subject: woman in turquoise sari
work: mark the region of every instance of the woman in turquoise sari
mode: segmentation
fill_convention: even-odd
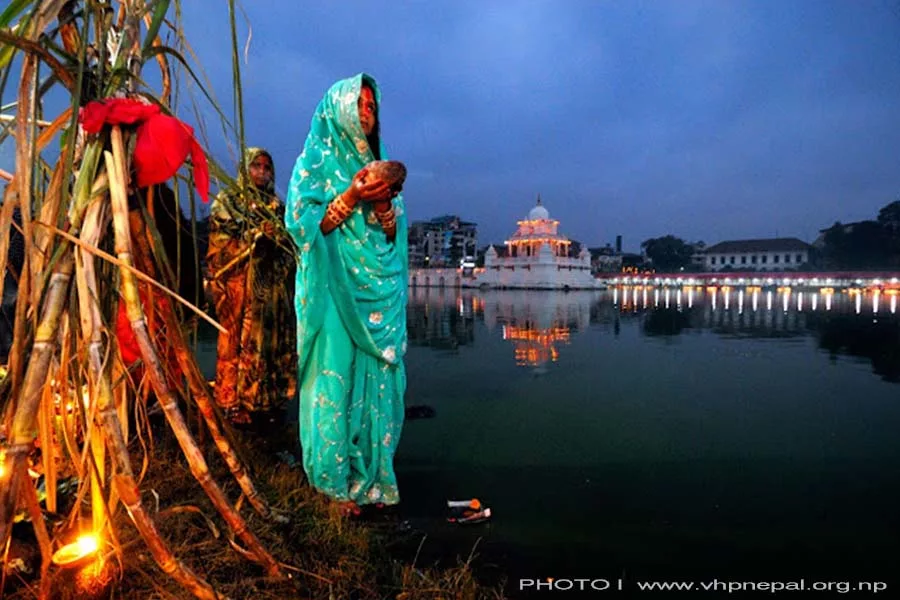
[[[287,195],[286,226],[300,250],[296,278],[295,302],[298,327],[299,379],[300,394],[299,423],[304,469],[312,485],[339,503],[344,512],[358,514],[361,504],[397,504],[399,497],[393,463],[403,421],[406,380],[403,358],[406,351],[407,235],[403,201],[387,184],[377,179],[366,181],[366,164],[386,157],[379,135],[379,90],[373,78],[363,74],[334,83],[317,107],[303,151],[296,162]]]

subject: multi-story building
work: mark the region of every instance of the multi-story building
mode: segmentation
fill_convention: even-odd
[[[408,238],[411,267],[458,267],[466,260],[474,261],[477,247],[477,224],[464,221],[455,215],[447,215],[426,221],[413,222],[409,227]]]
[[[736,271],[779,271],[795,269],[809,262],[811,245],[796,238],[776,238],[748,240],[724,241],[707,248],[704,253],[706,258],[705,267],[711,271],[731,270]]]

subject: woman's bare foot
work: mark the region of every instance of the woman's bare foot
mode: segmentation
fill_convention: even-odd
[[[337,503],[337,510],[340,515],[346,517],[355,517],[361,515],[361,509],[355,502],[351,501],[342,501]]]

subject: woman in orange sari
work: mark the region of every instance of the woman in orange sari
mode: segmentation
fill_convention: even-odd
[[[296,393],[296,324],[293,308],[295,259],[293,245],[281,226],[284,213],[284,206],[275,195],[273,162],[268,152],[259,148],[249,148],[245,160],[249,183],[240,185],[238,193],[220,195],[211,206],[209,246],[206,259],[210,277],[210,286],[218,320],[228,331],[218,335],[215,400],[234,424],[250,424],[252,414],[283,407]]]

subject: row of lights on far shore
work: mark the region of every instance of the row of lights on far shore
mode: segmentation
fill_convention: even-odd
[[[709,279],[674,277],[616,277],[608,281],[615,285],[642,285],[683,286],[695,286],[706,285],[717,287],[736,285],[768,286],[781,285],[787,287],[805,287],[834,286],[850,280],[827,278],[731,278],[713,278]],[[896,276],[886,280],[878,278],[870,279],[854,279],[850,285],[867,288],[881,288],[887,286],[898,286],[900,282]]]

